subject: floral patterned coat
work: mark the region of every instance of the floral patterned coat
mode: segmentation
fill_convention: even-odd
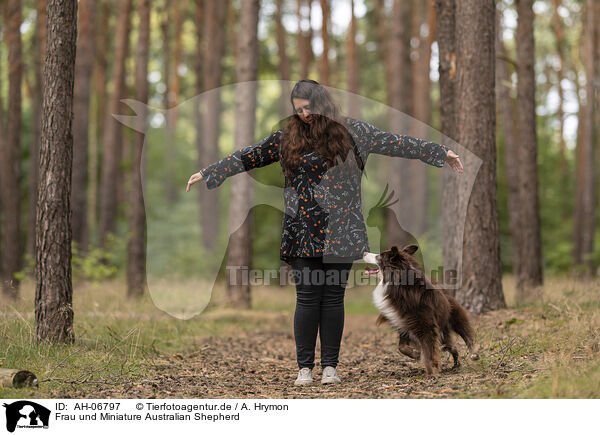
[[[328,170],[326,161],[315,150],[304,155],[300,165],[294,171],[292,177],[285,177],[284,200],[284,211],[280,259],[289,263],[292,257],[324,257],[323,261],[342,261],[351,262],[362,257],[363,253],[369,251],[367,232],[362,212],[361,195],[361,181],[362,171],[355,161],[351,152],[346,159]],[[350,118],[345,118],[359,156],[365,164],[370,153],[420,160],[430,165],[444,167],[448,147],[405,135],[399,135],[383,131],[366,122]],[[283,169],[283,161],[280,151],[282,130],[278,130],[257,143],[235,152],[201,170],[208,189],[214,189],[224,182],[227,177],[279,161]]]

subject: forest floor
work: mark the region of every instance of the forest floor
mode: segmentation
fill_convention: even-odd
[[[370,300],[371,287],[357,287],[347,290],[345,324],[338,368],[342,384],[320,385],[320,345],[316,350],[315,382],[310,386],[293,386],[297,371],[293,333],[294,292],[290,287],[263,287],[254,289],[252,310],[238,310],[215,307],[190,320],[177,320],[156,309],[149,298],[137,302],[127,301],[123,284],[118,282],[97,286],[83,284],[76,288],[74,301],[77,341],[72,346],[36,344],[33,335],[33,285],[24,283],[22,299],[15,305],[2,301],[0,331],[0,363],[3,367],[30,369],[40,378],[40,388],[0,389],[0,397],[41,398],[450,398],[544,398],[559,397],[600,398],[600,281],[576,282],[558,278],[547,279],[543,292],[535,303],[517,306],[512,303],[513,279],[506,276],[503,282],[509,308],[473,317],[481,359],[473,362],[466,355],[466,346],[457,338],[463,366],[452,371],[449,355],[443,354],[443,373],[436,379],[426,378],[422,364],[411,360],[397,351],[396,334],[387,327],[374,325],[377,313]]]

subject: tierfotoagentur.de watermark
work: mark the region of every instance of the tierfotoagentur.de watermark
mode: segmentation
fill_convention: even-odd
[[[266,269],[250,268],[246,266],[225,266],[226,272],[225,276],[229,285],[269,286],[273,285],[282,286],[295,285],[299,281],[316,285],[336,286],[346,281],[346,288],[351,288],[355,286],[376,285],[382,280],[381,276],[365,274],[363,270],[355,268],[348,271],[334,269],[326,270],[310,270],[307,266],[300,270],[295,270],[282,266],[278,269]],[[385,283],[396,285],[416,285],[422,282],[422,274],[412,270],[403,270],[396,273],[390,274],[390,279]],[[453,286],[458,278],[458,272],[454,270],[444,270],[441,266],[427,274],[433,281],[447,283]]]

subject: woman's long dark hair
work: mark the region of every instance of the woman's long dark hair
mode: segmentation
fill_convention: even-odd
[[[289,118],[282,132],[281,144],[281,151],[283,159],[283,170],[286,175],[291,176],[293,169],[297,167],[301,159],[302,155],[316,149],[327,164],[328,169],[336,166],[339,156],[343,162],[348,158],[348,152],[353,152],[355,160],[358,166],[363,170],[363,163],[354,146],[345,121],[336,105],[327,90],[316,81],[307,78],[296,83],[291,93],[290,100],[295,114]],[[307,123],[300,118],[293,105],[293,98],[305,99],[309,100],[311,122]]]

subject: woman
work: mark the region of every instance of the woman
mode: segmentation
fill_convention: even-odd
[[[354,260],[362,258],[363,253],[369,251],[368,239],[362,211],[360,181],[368,155],[373,153],[421,160],[431,165],[442,167],[446,162],[459,173],[464,169],[457,155],[444,146],[408,136],[389,133],[378,129],[366,122],[342,116],[326,89],[313,80],[301,80],[294,86],[290,98],[294,113],[283,127],[257,143],[232,153],[190,177],[186,191],[195,183],[204,179],[209,190],[217,187],[229,176],[280,161],[285,180],[284,199],[285,207],[280,258],[293,268],[297,295],[294,322],[294,332],[299,372],[294,385],[307,385],[312,383],[316,338],[319,331],[321,346],[322,383],[339,383],[340,379],[336,371],[344,322],[344,295],[348,276]]]

